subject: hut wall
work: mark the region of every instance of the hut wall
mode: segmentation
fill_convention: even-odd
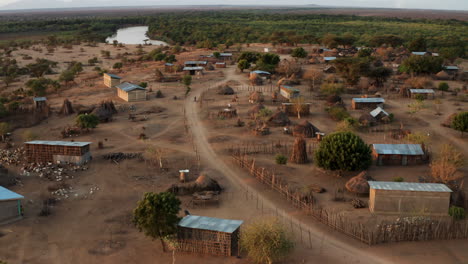
[[[20,211],[20,201],[18,200],[10,200],[6,201],[0,201],[0,223],[6,221],[13,219],[14,219],[21,216]]]
[[[414,191],[370,189],[370,195],[369,208],[371,212],[379,214],[403,214],[420,215],[443,216],[448,215],[449,204],[450,200],[450,192],[434,192]]]
[[[111,76],[104,74],[104,85],[105,85],[110,88],[114,87],[120,84],[120,80],[115,78],[112,78]]]
[[[215,255],[222,256],[232,256],[238,253],[233,251],[232,238],[232,234],[228,233],[206,230],[186,228],[184,227],[179,227],[178,232],[178,243],[180,251],[196,253]],[[237,249],[237,244],[235,246]]]
[[[129,102],[142,101],[146,100],[146,90],[140,90],[136,89],[138,90],[134,90],[127,93],[128,95],[128,99],[127,101]]]
[[[117,89],[117,93],[118,97],[119,97],[124,100],[128,102],[129,101],[128,94],[128,93],[120,89]]]
[[[38,163],[53,162],[61,159],[59,158],[65,159],[62,161],[67,161],[67,159],[76,160],[90,160],[89,145],[83,147],[73,146],[50,145],[42,144],[26,144],[26,155],[28,162],[40,162]]]
[[[372,103],[368,102],[364,103],[360,102],[355,102],[353,99],[352,104],[352,108],[355,109],[374,109],[378,107],[382,107],[383,109],[383,104],[381,103]]]
[[[378,154],[374,153],[374,156],[376,160],[376,164],[380,166],[385,165],[404,165],[402,166],[411,165],[418,165],[423,164],[427,161],[426,160],[424,155],[398,155],[394,154],[394,155],[389,154],[389,155]]]
[[[434,99],[434,94],[432,93],[411,93],[410,91],[411,98],[413,99],[417,99],[415,98],[419,95],[422,95],[424,99]]]

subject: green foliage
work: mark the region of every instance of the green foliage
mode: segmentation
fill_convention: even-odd
[[[41,77],[37,79],[31,79],[27,81],[25,85],[26,85],[35,96],[42,96],[46,95],[46,92],[47,88],[52,88],[57,89],[61,86],[58,82],[51,79]]]
[[[6,122],[0,122],[0,135],[2,136],[9,132],[10,132],[10,125]]]
[[[293,48],[291,55],[292,57],[299,58],[306,58],[308,54],[304,49],[305,48],[299,47],[294,49]]]
[[[371,48],[363,48],[358,51],[358,57],[362,58],[369,57],[372,55],[373,51]]]
[[[440,82],[438,86],[438,89],[442,91],[448,91],[450,87],[449,87],[448,83],[444,82]]]
[[[77,126],[81,127],[80,128],[89,130],[91,128],[95,128],[99,123],[99,119],[96,115],[92,114],[81,114],[77,116],[76,121]]]
[[[123,63],[121,62],[116,62],[113,66],[112,68],[115,69],[121,69],[123,67]]]
[[[455,206],[451,206],[449,209],[449,215],[455,220],[462,220],[466,218],[466,213],[464,208],[459,207]]]
[[[389,45],[393,47],[397,47],[402,45],[404,42],[403,38],[400,37],[401,32],[397,32],[398,35],[389,34],[379,35],[372,36],[369,41],[369,44],[374,47],[379,47],[383,45]]]
[[[242,250],[246,251],[249,257],[256,263],[271,263],[279,261],[283,259],[291,253],[294,248],[294,244],[290,239],[285,227],[276,219],[257,221],[243,228],[241,233],[240,242]]]
[[[349,116],[349,117],[342,118],[344,119],[339,123],[338,122],[337,129],[335,130],[339,131],[344,132],[348,131],[351,132],[355,131],[358,126],[358,121],[355,119]]]
[[[140,87],[147,88],[148,84],[147,82],[141,82],[138,84]]]
[[[75,75],[75,73],[71,70],[64,70],[59,77],[59,81],[67,83],[74,81]]]
[[[260,53],[254,52],[250,52],[250,51],[248,52],[242,52],[238,58],[238,61],[245,60],[250,63],[255,63],[260,57]]]
[[[321,93],[327,95],[338,95],[342,94],[345,90],[343,84],[339,83],[325,83],[321,85],[320,90]]]
[[[257,116],[261,119],[264,120],[268,119],[273,113],[269,108],[264,108],[260,110]]]
[[[326,109],[326,110],[332,119],[337,121],[341,121],[345,119],[350,117],[350,115],[343,107],[337,106],[333,106],[331,107]]]
[[[465,132],[468,132],[468,112],[462,112],[458,114],[454,117],[454,118],[451,125],[452,128],[461,132],[463,136],[464,131]]]
[[[414,98],[416,99],[414,100],[423,101],[425,100],[425,96],[422,94],[417,94],[417,96],[416,94]]]
[[[393,71],[391,68],[383,67],[377,67],[370,69],[366,76],[373,80],[375,85],[378,87],[382,87],[386,81],[390,78],[393,73]]]
[[[219,57],[220,59],[220,54],[221,56],[220,52],[216,52],[218,51],[214,52],[213,51],[213,56],[218,59]]]
[[[420,56],[412,55],[401,64],[399,68],[400,72],[404,72],[410,74],[433,74],[437,73],[443,69],[442,65],[443,61],[442,57],[426,56]]]
[[[180,220],[178,216],[180,209],[181,202],[174,194],[167,192],[155,193],[149,192],[144,194],[143,199],[139,201],[133,213],[133,222],[140,232],[144,232],[145,235],[155,239],[157,238],[162,239],[175,233],[177,229],[177,225]]]
[[[280,57],[276,54],[270,53],[263,53],[256,62],[256,64],[255,69],[270,72],[270,73],[275,72],[276,67],[280,61]]]
[[[371,148],[358,136],[351,132],[335,132],[324,137],[315,153],[315,161],[319,167],[330,170],[350,171],[365,170],[372,164]]]
[[[283,165],[287,164],[288,159],[285,155],[279,154],[278,153],[275,157],[275,160],[276,164]]]
[[[359,81],[362,75],[367,74],[370,68],[370,62],[368,58],[350,57],[346,57],[344,58],[339,58],[333,61],[339,75],[345,80],[347,84],[352,85],[356,85]]]
[[[400,176],[393,178],[393,182],[404,182],[404,178]]]
[[[74,61],[69,65],[68,70],[69,70],[75,74],[75,75],[78,74],[83,71],[83,66],[81,62],[78,62]]]
[[[251,64],[245,59],[241,59],[243,60],[239,60],[237,66],[240,71],[243,72],[243,70],[250,68]]]
[[[427,44],[425,38],[421,37],[416,37],[418,38],[414,39],[409,43],[408,48],[410,51],[415,52],[425,52],[427,48]]]
[[[93,65],[99,62],[97,57],[95,57],[91,59],[88,59],[88,63],[89,65]]]

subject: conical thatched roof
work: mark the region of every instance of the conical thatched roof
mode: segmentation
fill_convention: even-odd
[[[290,121],[288,116],[285,112],[281,111],[279,111],[270,117],[268,121],[269,125],[274,126],[285,126],[290,124]]]
[[[107,100],[109,101],[101,101],[99,107],[95,108],[91,113],[96,115],[98,118],[100,122],[108,122],[112,120],[112,116],[117,113],[115,106],[111,100]]]
[[[446,80],[450,78],[450,75],[444,71],[441,71],[436,74],[437,79],[442,80]]]
[[[64,115],[69,115],[75,112],[74,111],[74,110],[71,103],[68,99],[64,99],[64,101],[61,109],[59,113],[59,114]]]
[[[447,127],[451,127],[454,117],[458,114],[454,113],[452,114],[446,118],[446,120],[440,125]]]
[[[254,91],[256,92],[251,93],[249,97],[249,101],[252,102],[262,102],[264,101],[264,97],[262,92]]]
[[[222,189],[218,182],[211,178],[207,176],[202,174],[196,179],[195,184],[197,187],[196,189],[199,191],[221,191]]]
[[[320,131],[316,128],[316,127],[306,120],[305,120],[300,123],[294,126],[293,131],[293,136],[300,136],[308,138],[315,137],[315,133]]]
[[[229,86],[226,84],[224,85],[223,85],[219,87],[218,86],[218,90],[217,93],[221,95],[233,95],[235,93],[234,89]]]
[[[368,194],[370,188],[367,180],[365,177],[365,172],[361,172],[360,174],[350,179],[345,185],[346,189],[351,192],[359,194]]]

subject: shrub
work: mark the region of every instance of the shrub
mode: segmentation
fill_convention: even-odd
[[[397,177],[393,178],[393,181],[396,182],[404,182],[404,178],[399,176],[400,177]]]
[[[279,154],[278,153],[275,157],[275,160],[276,164],[283,165],[287,164],[288,159],[285,155]]]
[[[425,100],[425,96],[421,94],[417,94],[415,97],[416,100],[421,101]]]
[[[439,82],[438,88],[439,90],[444,91],[448,91],[450,87],[449,86],[446,82],[441,82],[440,84]]]
[[[463,136],[464,131],[465,132],[468,132],[468,112],[462,112],[458,114],[453,118],[453,120],[451,126],[453,128],[456,130],[460,131]]]
[[[147,82],[140,82],[139,85],[140,87],[147,88],[148,84]]]
[[[162,92],[160,91],[162,90],[158,90],[156,93],[156,98],[163,98],[164,97]]]
[[[460,207],[455,206],[451,206],[449,209],[449,215],[455,220],[461,220],[465,219],[466,215],[465,209]]]
[[[341,121],[345,119],[350,117],[350,114],[344,108],[336,106],[334,106],[327,109],[326,110],[332,119],[337,121]]]

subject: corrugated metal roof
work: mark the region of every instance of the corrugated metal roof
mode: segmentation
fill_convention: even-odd
[[[135,84],[129,83],[127,81],[116,86],[117,88],[122,90],[126,92],[132,91],[137,89],[140,90],[146,90],[146,89],[142,87]]]
[[[204,68],[200,66],[195,66],[197,67],[185,67],[184,66],[183,71],[198,70],[203,70]]]
[[[422,56],[426,55],[428,53],[426,52],[412,52],[413,55]]]
[[[25,142],[25,144],[47,145],[66,146],[73,146],[82,147],[91,144],[91,142],[78,142],[60,141],[49,141],[39,140],[35,140],[33,141]]]
[[[459,70],[459,67],[455,66],[445,66],[444,68],[447,70]]]
[[[227,63],[223,62],[217,62],[215,64],[220,65],[224,65]]]
[[[378,97],[376,98],[355,98],[351,99],[355,102],[362,103],[383,103],[386,101],[382,98],[378,98]]]
[[[433,89],[410,89],[411,94],[412,93],[421,94],[431,93],[435,93]]]
[[[174,66],[174,64],[170,63],[165,63],[165,66]]]
[[[106,73],[105,74],[107,75],[111,77],[111,78],[118,79],[123,79],[119,76],[114,74]]]
[[[202,64],[206,65],[207,63],[207,61],[185,61],[184,65],[185,64],[186,65],[191,64],[195,64],[199,65],[197,64]]]
[[[336,60],[338,58],[334,57],[324,57],[325,61],[327,61]]]
[[[434,183],[423,183],[401,182],[394,182],[372,181],[368,181],[369,185],[371,189],[390,190],[412,191],[429,192],[451,192],[453,191],[444,184]]]
[[[232,53],[220,53],[220,56],[223,57],[228,57],[232,56]]]
[[[300,90],[292,87],[291,86],[283,85],[280,87],[288,90],[289,90],[293,92],[300,92]]]
[[[45,97],[35,97],[32,99],[36,102],[41,101],[45,101],[48,99]]]
[[[270,74],[269,72],[258,70],[254,70],[256,71],[252,71],[249,73],[263,74],[271,75]]]
[[[222,219],[218,218],[206,217],[202,216],[188,215],[181,220],[178,225],[182,227],[207,230],[222,232],[227,233],[231,233],[238,229],[244,221],[238,220]]]
[[[14,200],[23,199],[24,199],[24,196],[21,195],[7,189],[1,186],[0,187],[0,201]]]
[[[370,115],[374,117],[378,116],[381,112],[388,116],[389,114],[384,110],[380,107],[377,107],[377,108],[370,112]]]
[[[390,155],[424,155],[424,152],[420,144],[373,144],[373,147],[375,151],[379,154]]]

